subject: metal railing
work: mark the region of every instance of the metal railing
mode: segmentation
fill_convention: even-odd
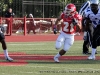
[[[14,18],[10,17],[12,18],[7,18],[1,17],[0,20],[0,25],[4,26],[6,31],[5,30],[5,35],[10,35],[8,36],[15,35],[20,35],[18,34],[23,35],[27,35],[30,33],[27,33],[29,29],[31,30],[35,30],[36,34],[52,33],[53,33],[53,26],[55,22],[56,18],[34,18],[34,21],[32,22],[31,23],[32,19],[33,18],[25,18],[27,17],[19,18]],[[57,29],[58,27],[58,33],[60,31],[60,27],[61,23],[59,23]]]

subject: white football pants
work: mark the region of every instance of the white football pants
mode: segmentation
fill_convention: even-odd
[[[71,46],[73,45],[74,41],[74,35],[72,34],[67,34],[63,32],[61,32],[56,41],[55,48],[58,49],[60,49],[63,45],[63,50],[66,51],[68,51]]]

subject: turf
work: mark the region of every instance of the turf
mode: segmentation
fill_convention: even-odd
[[[2,57],[1,56],[0,62],[4,63],[6,64],[4,65],[0,65],[0,75],[100,75],[100,68],[99,63],[100,65],[100,60],[86,60],[88,59],[80,60],[82,59],[78,60],[59,60],[62,62],[58,63],[54,63],[53,59],[43,60],[37,60],[33,59],[33,60],[29,58],[33,58],[35,54],[36,55],[40,56],[42,59],[41,55],[47,56],[50,55],[48,56],[53,56],[59,52],[59,50],[56,50],[54,44],[55,46],[55,42],[51,41],[52,42],[19,42],[21,43],[17,42],[7,42],[7,43],[9,54],[13,59],[14,57],[14,62],[10,62],[10,63],[10,65],[8,65],[9,62],[5,63],[6,62],[3,58],[2,53],[3,55],[2,47],[0,52]],[[75,41],[74,45],[70,48],[70,50],[63,56],[81,56],[79,57],[83,56],[86,57],[90,55],[83,55],[82,52],[82,45],[83,41]],[[100,47],[97,48],[98,54],[96,54],[96,56],[100,56],[100,50],[99,52]],[[25,55],[27,56],[30,55],[30,57],[27,57],[23,56],[25,57],[22,56]],[[15,64],[16,62],[20,64],[21,65],[17,65]],[[21,63],[27,63],[23,65]],[[91,53],[91,50],[90,51]],[[14,64],[16,65],[13,65]]]

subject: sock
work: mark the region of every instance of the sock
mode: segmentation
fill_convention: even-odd
[[[55,57],[59,58],[61,55],[58,53]]]
[[[96,49],[92,48],[92,52],[91,55],[94,56],[95,56]]]
[[[4,53],[5,57],[8,57],[8,50],[4,50]]]

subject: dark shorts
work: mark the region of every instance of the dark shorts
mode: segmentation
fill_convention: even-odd
[[[2,33],[0,33],[0,41],[3,39],[5,39],[5,35]]]

